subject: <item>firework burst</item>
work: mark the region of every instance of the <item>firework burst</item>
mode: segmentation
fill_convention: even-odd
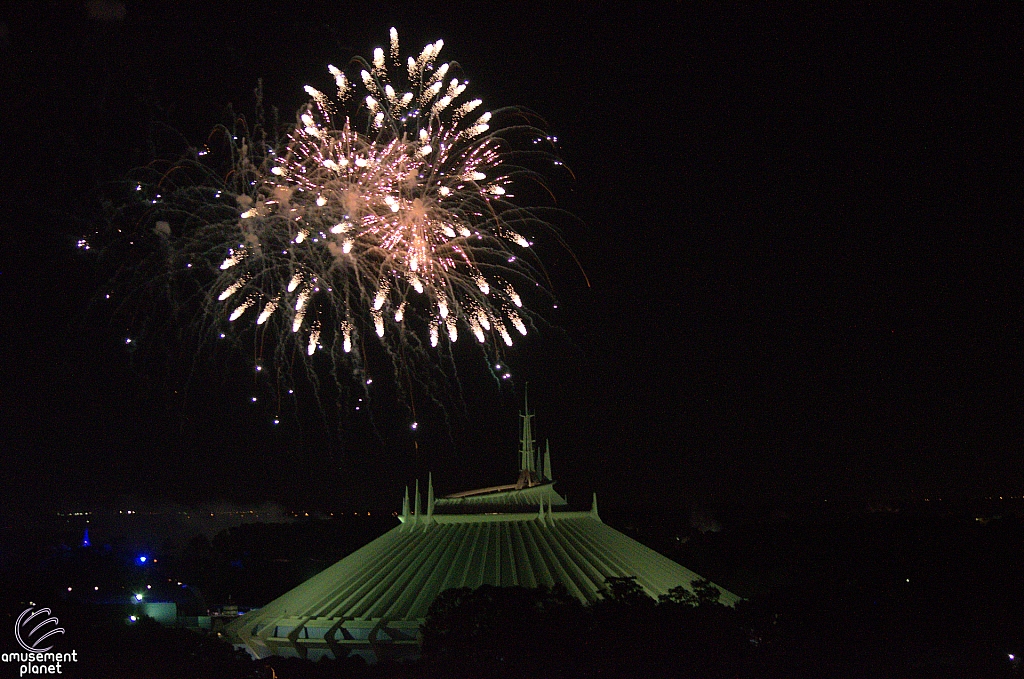
[[[547,137],[533,126],[500,122],[528,120],[523,110],[481,111],[482,101],[469,98],[457,64],[438,62],[442,41],[427,45],[417,56],[400,62],[397,32],[392,28],[389,54],[378,48],[370,61],[354,59],[349,74],[329,65],[336,90],[331,96],[307,85],[310,100],[279,144],[235,138],[229,171],[213,195],[190,186],[191,204],[208,199],[184,227],[163,225],[155,231],[170,250],[177,269],[202,261],[213,275],[204,282],[205,314],[218,334],[255,329],[284,366],[326,355],[333,368],[347,363],[355,373],[366,374],[369,341],[383,347],[397,371],[408,371],[412,357],[449,352],[459,339],[479,345],[492,363],[529,329],[531,317],[518,290],[544,293],[540,266],[525,235],[546,225],[535,211],[515,205],[512,192],[524,178],[543,187],[543,177],[512,159],[547,157]]]

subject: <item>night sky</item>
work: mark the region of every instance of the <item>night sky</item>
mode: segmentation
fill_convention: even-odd
[[[0,109],[3,120],[3,192],[0,201],[0,489],[23,506],[115,503],[124,496],[189,503],[216,499],[326,506],[338,502],[398,508],[400,487],[432,470],[441,493],[511,480],[516,466],[517,410],[527,381],[539,438],[551,440],[555,476],[571,501],[587,500],[592,489],[609,505],[1010,495],[1024,491],[1024,362],[1022,358],[1024,263],[1021,5],[913,12],[862,4],[805,13],[779,13],[764,6],[696,9],[680,4],[633,4],[606,11],[594,3],[407,6],[383,3],[176,3],[26,3],[0,13]],[[420,402],[416,433],[406,406],[388,401],[386,385],[366,417],[346,413],[341,435],[305,407],[280,413],[250,402],[259,391],[242,355],[235,362],[197,358],[190,339],[152,333],[125,347],[131,330],[112,321],[94,301],[106,285],[93,257],[74,246],[80,236],[103,227],[101,200],[110,187],[175,135],[199,145],[228,109],[250,113],[257,78],[285,120],[306,101],[303,84],[330,85],[326,68],[385,45],[389,26],[397,27],[407,54],[440,37],[487,108],[522,105],[545,119],[576,179],[554,173],[551,186],[565,215],[555,224],[585,271],[552,238],[535,237],[560,305],[509,357],[513,379],[496,381],[478,356],[459,362],[461,394],[450,388],[444,398],[463,404],[440,411]]]

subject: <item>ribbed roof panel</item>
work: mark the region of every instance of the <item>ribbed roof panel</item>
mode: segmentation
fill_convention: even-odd
[[[263,628],[284,619],[417,621],[424,618],[431,603],[442,591],[455,587],[476,588],[483,585],[532,587],[560,583],[581,601],[596,601],[607,577],[632,576],[654,598],[679,585],[689,588],[698,575],[599,521],[592,513],[574,512],[526,516],[520,514],[481,517],[473,521],[444,517],[402,524],[260,609],[237,620],[228,630]],[[733,604],[739,598],[723,590],[722,602]]]

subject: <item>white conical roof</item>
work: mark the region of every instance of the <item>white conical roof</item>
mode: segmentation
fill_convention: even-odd
[[[305,656],[309,649],[345,655],[344,647],[414,643],[419,625],[433,601],[444,589],[487,585],[531,587],[560,584],[584,603],[596,600],[608,577],[633,576],[649,595],[657,597],[680,585],[687,588],[700,576],[603,523],[594,512],[555,512],[541,504],[539,513],[414,515],[397,527],[257,611],[252,612],[230,625],[227,631],[260,658],[272,653]],[[738,597],[723,590],[721,601],[734,604]]]
[[[274,654],[314,658],[326,654],[338,657],[353,651],[371,656],[405,649],[415,651],[419,627],[434,599],[446,589],[487,585],[535,587],[561,585],[582,602],[595,602],[609,577],[631,577],[654,598],[680,586],[690,589],[698,575],[603,523],[597,513],[596,494],[589,512],[556,511],[552,508],[566,504],[549,479],[539,481],[521,472],[534,472],[522,454],[520,483],[481,489],[434,499],[432,478],[428,481],[427,512],[422,512],[420,490],[416,483],[412,514],[406,488],[400,525],[263,607],[238,619],[225,629],[226,635],[258,657]],[[732,605],[740,598],[722,589],[721,602]],[[523,438],[532,453],[532,435],[526,423]],[[550,473],[549,455],[545,455],[544,473]]]

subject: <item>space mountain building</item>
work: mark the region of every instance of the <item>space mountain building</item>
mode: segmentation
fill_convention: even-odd
[[[338,658],[354,653],[368,660],[417,654],[418,634],[431,603],[445,589],[488,585],[533,587],[561,585],[583,602],[595,602],[609,577],[632,576],[649,595],[657,597],[680,585],[690,590],[698,575],[603,523],[598,513],[596,494],[588,511],[568,511],[566,500],[554,489],[549,446],[539,455],[532,434],[532,415],[527,408],[522,418],[519,477],[515,483],[435,497],[431,478],[422,496],[418,481],[411,499],[407,488],[398,526],[258,610],[240,617],[224,630],[228,639],[255,657],[296,656],[315,660],[325,655]],[[740,598],[722,589],[721,602],[732,605]]]

